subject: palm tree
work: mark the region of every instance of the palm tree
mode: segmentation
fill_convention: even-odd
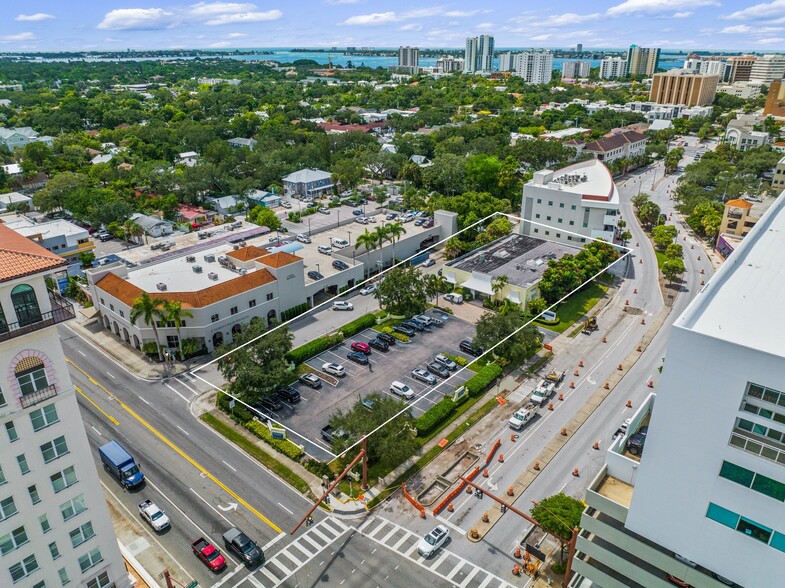
[[[143,242],[138,238],[142,237],[147,237],[145,231],[142,226],[135,222],[134,221],[130,229],[131,234],[133,238],[134,237],[137,243]],[[147,239],[145,238],[145,243]]]
[[[429,298],[431,297],[435,298],[435,306],[439,307],[439,295],[448,284],[447,280],[444,277],[437,274],[428,274],[424,276],[426,294]]]
[[[153,328],[159,361],[162,359],[158,334],[156,324],[156,320],[166,320],[162,307],[165,300],[158,298],[153,298],[145,291],[141,296],[135,299],[130,312],[130,320],[131,324],[136,324],[137,319],[141,317],[147,325],[151,325]]]
[[[388,238],[392,244],[393,265],[395,262],[395,241],[400,239],[401,236],[407,232],[402,223],[400,222],[394,222],[386,225],[386,229]]]
[[[379,262],[379,271],[381,272],[383,265],[383,246],[385,241],[389,240],[389,231],[386,225],[384,224],[375,228],[373,234],[376,239],[377,245],[380,251]]]
[[[366,230],[355,239],[355,251],[362,245],[366,250],[366,276],[370,276],[370,270],[368,266],[369,256],[370,251],[376,247],[377,239],[375,233],[370,233],[366,227]]]
[[[182,308],[182,302],[178,301],[167,301],[162,304],[166,322],[173,322],[178,334],[178,344],[180,357],[181,361],[183,359],[182,346],[182,341],[180,337],[180,331],[185,318],[193,318],[193,314],[188,310]]]
[[[492,280],[492,287],[493,295],[496,296],[500,294],[500,293],[509,282],[509,277],[505,275],[501,275],[496,277]]]

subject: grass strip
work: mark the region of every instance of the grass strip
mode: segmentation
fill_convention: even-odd
[[[559,324],[548,328],[553,331],[561,334],[582,317],[588,313],[607,292],[608,286],[594,282],[585,289],[574,294],[558,307],[557,312],[560,320]]]

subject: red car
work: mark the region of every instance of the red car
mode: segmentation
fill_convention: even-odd
[[[352,342],[351,347],[352,351],[355,351],[363,353],[367,355],[371,354],[371,348],[367,343],[361,342]]]
[[[226,561],[224,557],[217,548],[204,538],[201,537],[192,544],[192,550],[212,571],[216,572],[226,567]]]

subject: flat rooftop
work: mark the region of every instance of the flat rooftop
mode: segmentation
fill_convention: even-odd
[[[581,248],[565,244],[548,241],[533,237],[513,233],[475,250],[463,257],[450,262],[446,266],[469,272],[477,271],[496,277],[507,275],[510,283],[521,286],[528,286],[539,280],[547,268],[549,259],[559,259],[567,253],[574,255],[581,251]]]
[[[635,487],[607,474],[594,491],[603,496],[627,508],[630,507],[632,495]]]
[[[785,348],[782,344],[782,326],[785,322],[785,307],[782,303],[782,293],[785,289],[785,265],[782,258],[785,251],[785,198],[781,194],[701,291],[677,320],[675,326],[781,357],[785,357]],[[752,309],[762,309],[765,313],[765,320],[755,320]]]
[[[27,219],[24,218],[4,223],[6,226],[27,237],[40,234],[45,238],[49,238],[58,236],[87,235],[88,231],[84,228],[65,220],[54,220],[50,222],[40,223],[35,223]]]
[[[525,185],[578,194],[584,200],[614,204],[619,205],[619,192],[607,167],[599,159],[592,159],[567,166],[557,171],[545,169],[535,172],[533,179]]]

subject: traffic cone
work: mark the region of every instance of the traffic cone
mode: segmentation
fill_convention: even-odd
[[[521,551],[520,547],[516,547],[513,553],[513,555],[516,559],[520,559],[521,557]]]
[[[487,523],[489,522],[489,517],[487,512],[485,512],[482,516],[482,522]]]
[[[507,495],[510,496],[514,496],[514,488],[511,486],[510,486],[507,491]]]
[[[628,408],[632,408],[632,404],[631,400],[628,400],[626,404],[627,409]]]
[[[593,445],[593,449],[595,450],[599,450],[599,441],[595,441]]]
[[[561,430],[561,435],[563,436],[567,436],[567,431],[566,427],[563,427]]]
[[[512,571],[513,575],[518,576],[520,576],[521,572],[521,568],[520,566],[516,564],[513,568]]]
[[[643,260],[641,257],[639,260],[639,264],[643,264]]]
[[[452,503],[449,503],[447,508],[448,512],[454,512],[454,507]]]
[[[500,463],[504,463],[504,459],[503,454],[500,453],[498,458],[498,462]]]
[[[584,363],[582,359],[580,360],[579,361],[578,367],[582,368],[584,367]]]
[[[575,387],[575,383],[576,382],[572,381],[571,380],[569,388],[574,389]]]
[[[700,285],[703,285],[701,286],[705,285],[705,284],[704,280],[701,280]]]
[[[579,371],[577,368],[574,372],[574,376],[579,376]]]
[[[700,274],[703,275],[704,275],[704,272],[705,274],[703,267],[700,271]]]
[[[633,293],[636,294],[637,294],[637,288],[634,288]]]
[[[534,466],[533,464],[533,469],[537,471],[541,470],[540,469],[540,463],[539,461],[535,461]]]
[[[602,339],[602,343],[607,343],[607,341],[606,336],[603,336]]]
[[[474,527],[471,531],[471,537],[474,539],[478,539],[479,537],[479,533],[477,529],[475,528]]]
[[[625,305],[625,307],[629,305],[629,301],[627,298],[625,301],[624,307]]]
[[[604,389],[608,390],[610,389],[609,382],[606,381],[604,385]]]
[[[641,321],[642,322],[639,324],[644,325],[646,324],[645,322],[645,318],[642,318]]]
[[[468,486],[466,490],[466,494],[472,494],[473,491],[471,486]]]
[[[651,381],[650,379],[647,385],[649,388],[653,388],[654,387],[652,379]]]
[[[622,364],[618,364],[617,369],[619,371],[623,371],[623,367]]]
[[[697,258],[698,262],[699,261],[701,260],[701,256],[699,255]]]
[[[575,477],[579,477],[579,469],[577,467],[573,469],[572,475]]]
[[[549,411],[553,411],[554,410],[554,406],[552,402],[550,402],[548,408]]]
[[[485,468],[482,475],[486,478],[489,477],[488,469],[486,468]]]
[[[561,401],[565,400],[564,399],[563,393],[559,393],[558,399]]]
[[[511,442],[515,442],[517,440],[518,436],[518,435],[513,433],[513,434],[510,435],[510,440]]]
[[[639,352],[643,351],[642,350],[642,346],[639,344],[638,346],[637,344],[636,350]]]
[[[420,518],[425,519],[426,519],[426,515],[424,510],[421,510],[420,513]]]

